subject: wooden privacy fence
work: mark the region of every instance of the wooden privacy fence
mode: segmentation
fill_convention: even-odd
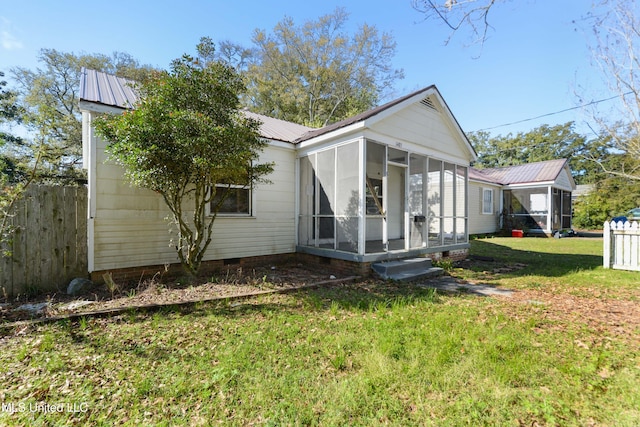
[[[637,221],[624,223],[611,221],[612,222],[605,222],[603,235],[604,245],[603,258],[604,268],[608,268],[640,271],[640,227]]]
[[[13,210],[10,222],[14,228],[13,239],[4,245],[10,252],[10,256],[0,256],[0,291],[10,297],[32,292],[51,291],[66,291],[67,285],[74,277],[88,277],[87,252],[87,191],[85,187],[72,187],[33,185],[28,188],[22,199],[18,201]]]

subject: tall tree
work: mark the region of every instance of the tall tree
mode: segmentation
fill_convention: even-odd
[[[15,92],[6,89],[7,82],[3,80],[4,72],[0,72],[0,256],[4,256],[10,253],[4,244],[11,239],[13,229],[10,225],[13,207],[20,198],[34,177],[33,169],[38,165],[38,159],[33,163],[31,172],[15,155],[15,147],[22,146],[23,142],[22,138],[14,135],[5,129],[21,121],[22,111],[16,102],[17,96]]]
[[[249,87],[249,103],[252,110],[274,117],[311,126],[320,126],[346,118],[375,106],[396,80],[403,77],[403,72],[392,67],[391,61],[395,53],[396,45],[391,35],[379,32],[376,27],[364,24],[353,35],[344,30],[349,16],[344,8],[338,8],[332,13],[321,17],[316,21],[308,21],[299,26],[289,17],[285,18],[275,26],[271,34],[261,29],[254,32],[255,57],[247,71],[247,79]]]
[[[501,167],[564,158],[569,159],[574,178],[578,181],[588,181],[593,178],[594,164],[589,158],[607,148],[600,142],[587,141],[587,138],[573,131],[573,122],[569,122],[562,125],[549,126],[543,125],[528,132],[520,132],[515,135],[510,133],[505,136],[500,135],[493,137],[487,132],[470,133],[469,137],[478,154],[478,160],[475,166],[480,168]]]
[[[18,82],[19,106],[24,110],[23,121],[30,131],[28,146],[25,153],[35,153],[34,147],[42,147],[42,159],[39,174],[43,180],[63,181],[82,175],[78,167],[81,161],[82,146],[81,115],[79,111],[77,94],[80,82],[81,67],[86,67],[139,80],[150,73],[151,67],[141,65],[128,54],[116,52],[112,56],[65,53],[52,49],[42,49],[38,58],[43,67],[34,70],[18,67],[11,69],[14,79]]]
[[[219,210],[235,185],[242,185],[248,188],[259,182],[266,182],[264,177],[273,170],[273,165],[256,163],[266,144],[258,134],[259,123],[248,118],[239,111],[240,105],[239,96],[245,89],[242,79],[232,67],[220,61],[210,59],[214,51],[210,39],[204,39],[198,46],[198,57],[185,56],[173,62],[169,72],[158,73],[140,85],[140,99],[132,110],[120,115],[105,116],[96,121],[96,130],[109,141],[107,150],[113,160],[125,168],[125,175],[133,184],[159,193],[170,210],[178,231],[176,250],[183,267],[188,274],[196,275],[212,238],[213,224]]]
[[[579,197],[573,207],[574,212],[573,223],[576,228],[589,229],[601,229],[604,222],[609,220],[613,217],[623,214],[630,209],[640,206],[640,180],[631,180],[621,176],[603,173],[600,179],[595,182],[591,191]],[[609,156],[603,163],[604,167],[611,168],[620,163],[631,164],[639,164],[640,160],[618,152]]]
[[[619,95],[611,110],[601,112],[595,106],[590,114],[600,127],[602,133],[611,139],[617,149],[629,156],[615,166],[608,166],[600,159],[594,158],[606,172],[628,179],[640,181],[640,164],[634,160],[640,158],[640,55],[640,20],[638,4],[635,0],[607,0],[599,2],[601,12],[592,14],[592,29],[593,33],[592,54],[595,63],[601,71],[604,80],[608,85],[611,93]]]

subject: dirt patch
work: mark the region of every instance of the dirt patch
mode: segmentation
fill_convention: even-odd
[[[566,329],[571,326],[582,325],[602,335],[620,338],[636,345],[640,344],[640,290],[616,290],[614,296],[609,292],[594,288],[581,288],[581,292],[588,296],[572,295],[566,289],[558,287],[535,290],[516,290],[508,297],[497,297],[515,310],[524,305],[530,306],[547,320],[544,327],[538,328]],[[517,316],[516,312],[511,314]]]
[[[116,283],[117,287],[109,289],[107,285],[95,286],[81,296],[74,297],[61,293],[55,293],[21,298],[17,300],[4,302],[0,306],[0,322],[3,323],[81,313],[151,305],[164,305],[244,295],[273,290],[282,290],[294,288],[321,281],[340,278],[327,272],[310,269],[301,265],[285,265],[285,266],[253,268],[247,271],[240,268],[228,270],[215,277],[197,279],[189,283],[182,280],[163,281],[151,279],[135,283]]]

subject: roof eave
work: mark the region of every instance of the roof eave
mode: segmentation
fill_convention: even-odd
[[[110,113],[119,114],[131,108],[119,107],[115,106],[93,101],[89,101],[80,99],[78,104],[80,111],[86,111],[100,113]]]

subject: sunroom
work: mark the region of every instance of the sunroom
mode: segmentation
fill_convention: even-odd
[[[413,94],[393,105],[386,105],[364,115],[358,120],[340,125],[304,141],[299,148],[298,179],[297,251],[346,260],[365,262],[406,257],[468,248],[468,213],[467,198],[468,166],[474,152],[434,87],[429,90]],[[394,128],[393,138],[388,137]]]

